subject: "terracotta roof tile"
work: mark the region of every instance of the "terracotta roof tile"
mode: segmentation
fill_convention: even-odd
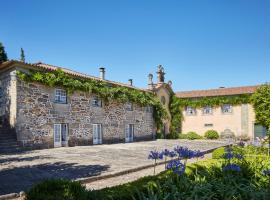
[[[260,86],[258,85],[256,86],[247,86],[239,87],[223,88],[204,90],[185,91],[180,92],[176,92],[176,96],[180,98],[191,98],[202,97],[221,96],[226,96],[242,94],[251,94],[255,92],[255,90]]]
[[[28,66],[32,68],[37,68],[45,70],[53,71],[59,69],[63,70],[65,73],[70,75],[82,78],[88,79],[92,79],[96,80],[101,81],[112,84],[135,89],[147,92],[152,92],[149,90],[132,86],[122,83],[108,80],[104,80],[94,76],[92,76],[74,71],[64,67],[61,67],[43,63],[42,62],[34,63],[26,63],[16,60],[11,60],[0,64],[0,69],[6,66],[11,65],[15,63],[24,65]]]

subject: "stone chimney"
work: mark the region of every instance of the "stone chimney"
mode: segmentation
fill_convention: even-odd
[[[153,84],[154,86],[153,81],[153,74],[150,73],[148,76],[148,87],[149,89],[153,89]]]
[[[129,79],[128,82],[130,86],[133,86],[133,79]]]
[[[100,73],[100,79],[105,80],[105,68],[104,67],[100,67],[99,69]]]
[[[164,83],[165,79],[165,75],[164,68],[163,69],[162,65],[158,65],[157,77],[158,83]]]

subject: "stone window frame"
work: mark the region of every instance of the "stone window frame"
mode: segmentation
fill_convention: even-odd
[[[54,103],[67,104],[67,91],[63,89],[57,88],[55,90]]]
[[[233,106],[230,104],[225,104],[221,105],[221,113],[224,114],[232,114],[233,112]],[[224,108],[228,106],[229,106],[229,108]]]
[[[186,112],[185,110],[187,116],[195,116],[197,113],[196,108],[190,107],[192,106],[187,106],[186,108]]]
[[[213,107],[211,106],[204,106],[202,109],[202,114],[205,115],[212,115],[213,113]],[[206,113],[207,109],[209,109],[208,112],[207,111]]]
[[[100,109],[103,105],[102,99],[97,96],[94,96],[91,101],[91,105],[94,107],[100,107]]]
[[[131,102],[127,102],[125,105],[125,109],[128,111],[133,111],[133,103]]]

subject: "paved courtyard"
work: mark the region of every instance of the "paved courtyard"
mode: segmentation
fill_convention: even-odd
[[[89,146],[66,147],[60,148],[29,151],[16,154],[0,154],[0,195],[16,192],[24,191],[31,187],[34,184],[46,178],[60,178],[75,179],[110,174],[146,165],[152,164],[152,161],[147,159],[149,151],[155,149],[160,150],[166,148],[174,149],[172,148],[177,145],[184,146],[189,148],[203,151],[225,145],[227,143],[223,141],[218,141],[200,140],[196,141],[178,140],[156,140],[158,141],[139,142],[135,143]]]

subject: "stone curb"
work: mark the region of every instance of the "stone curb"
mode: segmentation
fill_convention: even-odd
[[[93,177],[84,178],[76,179],[73,181],[77,181],[83,184],[88,183],[94,182],[99,180],[103,180],[109,178],[111,178],[127,174],[143,170],[144,169],[150,168],[155,166],[154,164],[148,164],[150,165],[146,165],[130,169],[118,172],[105,175]],[[22,193],[24,194],[23,190],[22,192],[18,193],[12,193],[4,195],[0,195],[0,200],[9,200],[11,199],[20,197]],[[224,145],[214,148],[203,151],[201,151],[205,154],[211,153],[213,151],[218,148],[222,147],[226,147],[232,144],[226,144],[228,145]],[[165,161],[164,161],[156,163],[156,166],[164,164],[165,164]]]

